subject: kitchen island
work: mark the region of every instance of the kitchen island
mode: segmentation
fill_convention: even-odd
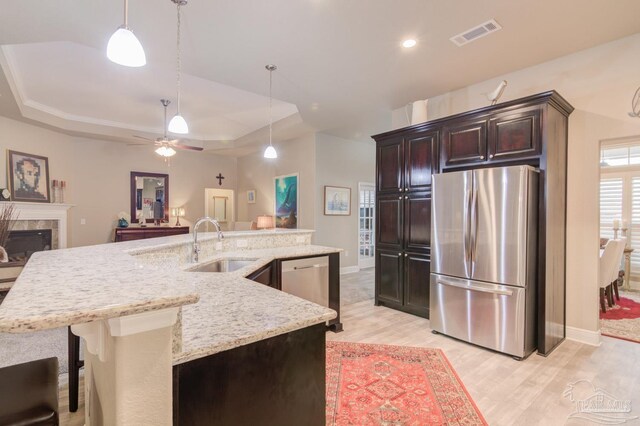
[[[179,397],[189,377],[201,377],[194,363],[206,363],[212,372],[214,364],[225,366],[233,361],[256,362],[254,366],[273,378],[285,382],[271,382],[282,389],[281,400],[256,406],[268,407],[286,403],[285,398],[311,396],[307,387],[294,392],[300,377],[294,364],[303,369],[306,356],[312,377],[322,381],[314,386],[324,392],[324,325],[338,317],[334,311],[245,278],[274,260],[325,255],[337,257],[338,249],[310,245],[312,230],[228,232],[220,242],[214,234],[202,234],[200,263],[230,258],[250,260],[246,266],[227,273],[191,272],[191,238],[184,235],[97,246],[35,253],[0,308],[0,332],[26,332],[70,325],[75,333],[82,337],[85,348],[85,405],[86,424],[193,424],[195,418],[180,423],[180,416],[190,411]],[[250,401],[243,401],[248,408],[263,397],[273,398],[273,392],[256,389]],[[226,374],[230,393],[242,379],[240,370]],[[307,425],[324,422],[323,392],[321,418],[307,418]],[[310,406],[307,416],[318,412],[316,399]],[[198,403],[189,414],[197,418]],[[224,396],[216,386],[217,400]],[[288,371],[284,362],[293,367]]]

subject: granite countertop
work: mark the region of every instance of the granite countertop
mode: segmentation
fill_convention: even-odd
[[[0,307],[0,332],[20,333],[83,323],[173,307],[182,307],[180,340],[174,347],[174,364],[180,363],[330,320],[336,317],[337,312],[244,278],[248,275],[275,259],[334,253],[341,250],[309,244],[257,249],[224,249],[200,261],[204,263],[220,258],[257,259],[248,266],[229,273],[188,272],[189,264],[178,265],[166,261],[157,250],[183,246],[192,240],[187,234],[167,237],[35,253]],[[295,230],[291,231],[233,232],[225,233],[225,239],[239,238],[243,236],[268,237],[272,235],[309,234],[313,231]],[[216,238],[213,234],[202,234],[201,243]]]

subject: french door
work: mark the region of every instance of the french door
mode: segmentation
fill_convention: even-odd
[[[375,266],[375,237],[374,233],[375,225],[375,185],[367,183],[359,183],[359,227],[358,231],[359,235],[359,259],[358,264],[360,268],[367,268]]]

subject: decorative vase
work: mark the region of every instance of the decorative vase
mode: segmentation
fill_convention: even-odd
[[[7,263],[9,260],[8,255],[5,249],[1,246],[0,247],[0,263]]]
[[[423,100],[418,100],[413,102],[412,106],[411,125],[422,123],[428,121],[427,114],[427,109],[428,99]]]
[[[118,221],[118,227],[121,228],[127,228],[129,225],[128,221],[126,219],[122,218],[121,217]]]

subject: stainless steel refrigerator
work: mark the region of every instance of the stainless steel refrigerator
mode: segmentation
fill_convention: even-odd
[[[437,332],[520,358],[525,357],[536,349],[536,324],[535,301],[536,297],[538,180],[538,172],[530,166],[505,167],[446,173],[433,176],[432,218],[431,222],[432,244],[432,256],[430,286],[430,327]]]

